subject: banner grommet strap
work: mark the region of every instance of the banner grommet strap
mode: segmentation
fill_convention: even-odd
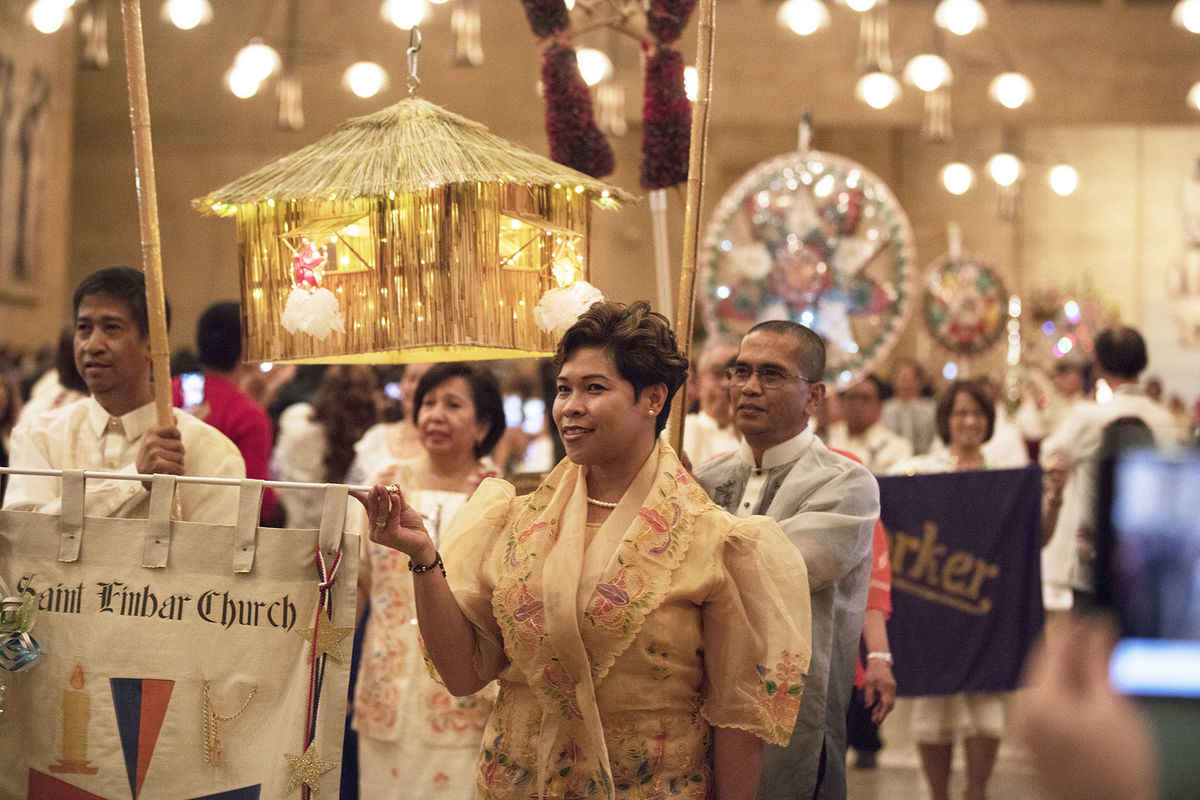
[[[165,568],[168,562],[171,534],[171,515],[177,482],[176,477],[172,475],[155,474],[152,479],[150,499],[142,566],[148,568]]]
[[[238,510],[234,536],[233,573],[248,573],[252,571],[257,547],[257,532],[261,511],[261,502],[264,489],[263,480],[255,479],[242,479],[239,491]]]
[[[63,470],[61,477],[61,499],[60,532],[58,562],[73,563],[79,559],[84,520],[85,477],[83,470]]]
[[[318,545],[322,553],[327,556],[331,556],[340,550],[345,521],[348,497],[348,486],[341,484],[330,484],[325,487],[325,497],[319,532]]]

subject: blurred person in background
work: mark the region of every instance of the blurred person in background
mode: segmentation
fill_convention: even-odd
[[[843,423],[829,426],[825,442],[831,449],[849,451],[874,474],[884,474],[897,463],[913,456],[913,447],[909,440],[893,432],[881,423],[883,405],[890,393],[882,381],[874,375],[867,375],[863,380],[842,392],[839,399],[842,409]]]
[[[893,368],[892,383],[895,395],[884,402],[881,418],[885,427],[908,440],[912,446],[914,455],[926,454],[933,445],[936,432],[935,402],[924,395],[927,380],[919,363],[912,359],[900,359]]]
[[[375,396],[376,380],[371,367],[338,365],[327,369],[311,403],[295,403],[281,414],[276,446],[271,459],[271,475],[275,480],[320,483],[341,483],[347,481],[347,473],[355,454],[354,445],[377,420],[378,406]],[[294,528],[319,528],[325,497],[318,491],[280,489],[279,496],[286,513],[286,526]]]
[[[928,783],[932,800],[948,800],[954,741],[958,738],[964,739],[967,769],[967,800],[984,800],[1000,743],[1005,733],[1007,692],[963,692],[951,695],[915,697],[912,706],[912,725],[924,774]],[[938,433],[946,447],[900,463],[893,468],[893,474],[939,473],[997,468],[987,460],[983,446],[992,436],[996,414],[991,398],[975,381],[953,381],[935,408]],[[938,653],[930,653],[930,666],[937,664]]]
[[[7,467],[11,435],[21,410],[21,400],[19,376],[12,370],[2,370],[0,374],[0,467]],[[2,474],[0,478],[0,502],[2,502],[7,484],[8,474]]]
[[[361,797],[377,799],[419,797],[473,798],[475,789],[475,766],[486,721],[491,713],[495,687],[464,697],[455,697],[430,677],[424,665],[416,621],[409,557],[384,545],[366,541],[359,574],[360,610],[369,609],[364,638],[363,653],[354,701],[354,727],[359,735],[359,786]],[[505,418],[497,382],[489,370],[463,363],[439,364],[425,371],[410,400],[420,448],[414,457],[384,466],[369,482],[398,485],[409,505],[420,513],[435,547],[444,547],[451,541],[443,536],[454,517],[483,479],[496,475],[483,461],[505,433]],[[361,506],[355,503],[353,513],[360,519],[366,518]]]
[[[378,422],[369,427],[354,445],[354,455],[346,479],[348,483],[359,484],[366,482],[367,478],[380,473],[387,465],[400,461],[409,460],[420,453],[420,438],[414,420],[413,397],[421,379],[434,365],[430,363],[414,363],[405,365],[398,387],[399,400],[403,409],[403,417],[393,422]]]
[[[994,468],[1017,468],[1029,465],[1029,452],[1022,434],[1018,427],[1010,420],[1006,411],[1001,384],[989,376],[985,375],[975,378],[976,382],[992,401],[996,409],[995,423],[992,435],[982,447],[986,461]]]
[[[737,343],[723,340],[714,340],[705,344],[698,361],[695,383],[695,392],[700,410],[687,415],[684,429],[683,450],[695,469],[717,455],[736,449],[741,441],[734,424],[726,370],[737,354]],[[688,387],[689,397],[693,387],[690,382]]]
[[[231,440],[242,454],[248,479],[268,480],[273,440],[272,427],[263,406],[240,390],[238,384],[243,373],[259,371],[257,365],[240,364],[242,349],[240,306],[233,302],[220,302],[209,307],[200,315],[196,330],[197,358],[203,371],[178,374],[172,381],[172,403],[216,428]],[[264,488],[261,504],[261,518],[264,523],[279,524],[278,498],[272,489]]]
[[[60,408],[87,395],[87,386],[75,365],[74,348],[74,331],[72,326],[64,329],[59,338],[54,367],[45,371],[32,386],[28,399],[21,410],[23,418],[32,418],[47,411]]]
[[[1015,422],[1026,440],[1039,442],[1054,431],[1079,402],[1087,402],[1087,364],[1070,359],[1061,359],[1055,363],[1049,380],[1036,368],[1027,372],[1024,396],[1016,416]]]

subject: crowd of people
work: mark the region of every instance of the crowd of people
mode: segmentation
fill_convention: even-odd
[[[823,381],[826,348],[819,334],[793,322],[762,321],[740,339],[709,341],[690,371],[668,322],[642,302],[594,304],[566,333],[546,370],[550,426],[512,424],[501,382],[489,367],[457,363],[411,365],[401,372],[362,366],[262,368],[241,363],[240,309],[233,302],[214,305],[198,321],[195,353],[179,353],[173,365],[174,424],[160,425],[155,413],[144,280],[136,269],[110,268],[88,275],[73,294],[73,322],[53,354],[0,374],[0,453],[13,466],[373,485],[347,519],[365,533],[359,585],[359,662],[352,717],[358,743],[344,797],[524,797],[845,798],[848,747],[870,768],[897,691],[887,633],[891,577],[876,477],[1043,466],[1043,601],[1051,615],[1090,605],[1094,595],[1091,502],[1102,431],[1115,420],[1137,418],[1161,445],[1193,437],[1195,424],[1155,400],[1140,379],[1148,361],[1144,342],[1133,328],[1115,328],[1096,337],[1094,364],[1063,361],[1011,404],[995,379],[958,380],[936,393],[916,360],[898,360],[888,380],[873,374],[835,394]],[[1008,723],[1002,694],[963,693],[916,699],[911,717],[932,799],[948,798],[953,743],[965,743],[968,800],[982,800]],[[88,515],[144,517],[150,492],[139,481],[92,480],[85,489]],[[297,528],[318,527],[321,495],[287,488],[263,494],[262,523]],[[188,484],[180,489],[183,519],[233,523],[237,489]],[[57,479],[13,474],[3,489],[3,508],[55,513],[60,499]],[[691,408],[681,454],[662,435],[674,395],[690,376]],[[548,475],[521,496],[505,478],[522,469]],[[1062,735],[1034,711],[1023,718],[1035,741]],[[1066,658],[1056,643],[1048,658]]]

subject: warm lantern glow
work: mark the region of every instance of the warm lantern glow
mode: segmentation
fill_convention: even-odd
[[[276,72],[281,67],[281,60],[277,51],[257,37],[238,52],[235,58],[234,72],[240,72],[260,83]]]
[[[874,71],[863,75],[858,81],[855,90],[856,97],[869,106],[877,110],[887,108],[900,97],[901,89],[899,82],[893,75],[880,71]]]
[[[381,8],[381,15],[383,19],[404,30],[409,30],[425,21],[431,10],[427,0],[385,0]]]
[[[969,165],[959,162],[955,162],[946,165],[941,172],[941,178],[944,188],[950,193],[956,196],[965,194],[972,186],[974,182],[974,173]]]
[[[1015,184],[1020,178],[1023,172],[1022,162],[1015,155],[1008,153],[999,153],[991,157],[987,163],[987,170],[993,181],[1003,187],[1009,187]]]
[[[371,98],[380,92],[387,84],[387,73],[378,63],[362,61],[353,64],[344,72],[343,83],[352,93],[361,98]]]
[[[1190,89],[1187,96],[1187,102],[1193,109],[1200,110],[1200,82],[1196,82]]]
[[[232,93],[240,99],[246,99],[255,95],[262,84],[256,77],[247,70],[235,67],[226,74],[226,83]]]
[[[162,17],[181,30],[191,30],[212,20],[213,13],[212,8],[208,0],[167,0],[162,7]]]
[[[1053,191],[1060,196],[1068,196],[1075,192],[1079,183],[1079,176],[1077,170],[1068,164],[1058,164],[1051,169],[1048,174],[1048,182]]]
[[[951,84],[953,80],[953,73],[947,61],[939,55],[926,53],[918,55],[909,60],[904,69],[903,75],[906,81],[923,92],[931,92]]]
[[[1016,72],[1007,72],[999,75],[992,81],[989,87],[989,96],[996,102],[1010,109],[1016,109],[1033,99],[1034,91],[1031,81],[1024,75]]]
[[[787,0],[779,8],[777,15],[778,22],[796,34],[802,36],[812,35],[830,24],[830,15],[828,9],[821,0]]]
[[[942,0],[935,9],[934,22],[940,27],[960,36],[964,36],[987,25],[987,13],[979,0]]]
[[[613,71],[613,64],[607,55],[602,51],[591,48],[580,48],[576,53],[578,65],[583,79],[588,86],[594,86],[609,77]]]
[[[1172,11],[1171,20],[1177,26],[1194,34],[1200,34],[1200,0],[1179,0]]]
[[[685,93],[689,101],[695,102],[698,95],[698,73],[696,67],[692,66],[685,67],[684,77]]]
[[[845,0],[845,5],[851,10],[860,13],[864,13],[874,8],[878,5],[878,0]]]
[[[72,0],[37,0],[28,8],[28,18],[31,25],[40,32],[47,35],[57,32],[68,21]]]

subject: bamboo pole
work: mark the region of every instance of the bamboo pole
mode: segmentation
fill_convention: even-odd
[[[157,422],[159,426],[171,426],[175,424],[172,410],[169,359],[163,283],[159,225],[141,16],[139,0],[121,0],[130,113],[134,152],[135,185],[137,193],[143,270],[145,274],[150,341]]]
[[[698,26],[697,69],[698,76],[697,99],[693,106],[686,205],[678,301],[676,305],[675,333],[684,356],[689,358],[693,331],[697,252],[708,132],[710,99],[712,87],[711,72],[714,56],[714,41],[716,0],[701,0]],[[676,394],[669,421],[671,446],[678,452],[682,452],[682,445],[686,404],[686,382]]]

